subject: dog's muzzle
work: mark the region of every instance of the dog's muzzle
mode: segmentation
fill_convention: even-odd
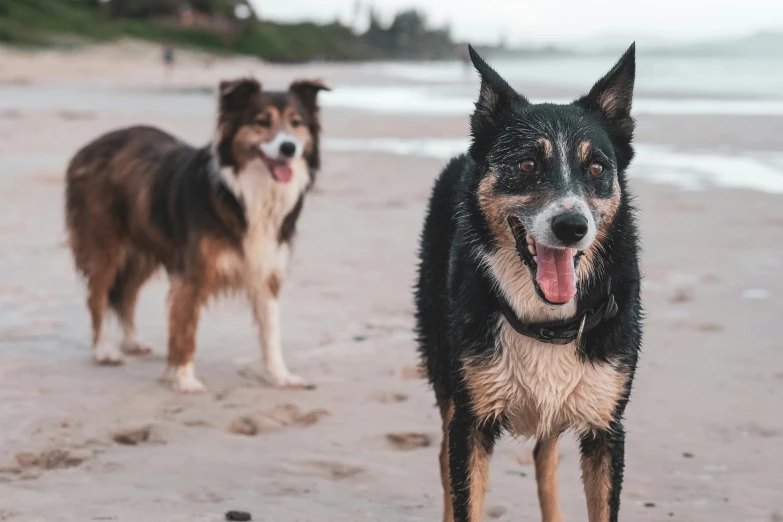
[[[292,135],[286,132],[279,132],[271,141],[263,143],[259,146],[262,159],[276,180],[283,183],[289,182],[293,177],[293,170],[291,166],[291,160],[301,157],[304,149],[303,145]]]

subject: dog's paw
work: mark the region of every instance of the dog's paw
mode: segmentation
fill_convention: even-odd
[[[109,343],[102,342],[93,348],[93,360],[97,365],[111,366],[115,366],[123,364],[123,357],[119,350]]]
[[[123,341],[120,347],[121,351],[126,355],[139,356],[148,355],[152,353],[152,348],[146,345],[141,344],[137,342]]]
[[[285,372],[277,375],[270,375],[267,382],[276,387],[288,389],[315,389],[315,385],[307,382],[303,377],[289,372]]]
[[[185,394],[198,394],[206,392],[206,386],[194,375],[193,363],[190,363],[176,368],[168,368],[161,379],[161,382],[170,384],[173,391]]]
[[[287,370],[274,372],[251,364],[244,367],[239,370],[240,375],[259,380],[266,384],[279,388],[288,389],[306,389],[308,390],[315,389],[315,385],[309,383],[302,377],[292,373]]]
[[[172,389],[178,393],[189,394],[197,394],[204,393],[206,389],[205,385],[198,379],[194,375],[189,377],[175,377],[172,382]]]

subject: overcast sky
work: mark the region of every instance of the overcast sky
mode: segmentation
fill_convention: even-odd
[[[450,22],[455,38],[480,43],[496,43],[502,35],[512,44],[577,43],[581,41],[597,44],[604,38],[612,45],[620,38],[635,38],[642,41],[698,41],[730,36],[742,36],[766,29],[783,30],[783,0],[417,0],[360,0],[365,6],[373,3],[384,17],[388,17],[401,8],[415,6],[425,11],[434,23]],[[262,18],[284,21],[318,20],[331,21],[338,18],[347,24],[353,20],[355,0],[252,0]],[[366,14],[362,15],[362,27],[366,26]]]

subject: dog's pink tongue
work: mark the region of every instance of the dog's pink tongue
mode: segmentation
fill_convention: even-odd
[[[549,302],[556,303],[566,303],[576,295],[574,261],[575,249],[556,249],[536,244],[537,267],[536,280],[544,295]]]
[[[289,165],[285,164],[275,164],[273,167],[273,174],[275,178],[279,181],[283,183],[287,183],[292,179],[293,175],[292,169]]]

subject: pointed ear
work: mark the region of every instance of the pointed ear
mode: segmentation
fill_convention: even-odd
[[[486,63],[470,44],[468,48],[471,60],[481,79],[481,85],[479,97],[476,106],[474,117],[479,116],[485,118],[496,119],[502,111],[506,110],[512,103],[521,103],[525,105],[529,102],[514,90],[499,74]]]
[[[630,140],[632,136],[634,127],[634,121],[631,114],[635,76],[635,42],[629,48],[610,71],[594,85],[588,94],[575,102],[576,104],[606,120],[612,128],[616,132],[622,137]]]
[[[249,78],[229,81],[221,81],[219,85],[219,104],[220,112],[233,112],[242,109],[250,98],[261,91],[261,86],[257,80]]]
[[[470,121],[474,143],[470,151],[478,162],[488,153],[491,142],[496,135],[503,115],[513,107],[525,106],[529,104],[528,100],[518,93],[492,68],[488,65],[472,46],[468,44],[468,49],[471,60],[481,79],[481,84],[479,97],[475,104],[475,108]]]
[[[321,82],[323,81],[315,79],[317,80],[298,80],[293,82],[289,87],[289,91],[299,98],[307,111],[312,115],[316,114],[318,110],[317,99],[318,93],[323,90],[328,91],[332,90]]]

